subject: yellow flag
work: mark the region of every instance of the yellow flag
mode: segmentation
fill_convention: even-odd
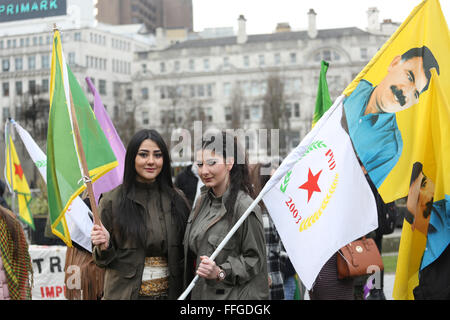
[[[19,216],[21,220],[30,226],[33,230],[35,229],[33,217],[29,209],[29,204],[31,200],[31,194],[25,175],[23,171],[13,142],[11,136],[9,136],[9,143],[7,144],[6,155],[6,174],[9,185],[12,187],[18,198],[19,210]],[[12,179],[10,178],[12,173]]]
[[[407,196],[407,213],[404,221],[399,251],[393,297],[397,299],[414,299],[414,290],[419,284],[419,272],[436,260],[448,246],[450,242],[450,139],[450,58],[450,33],[438,0],[425,0],[419,4],[361,72],[345,90],[344,108],[347,121],[348,131],[359,159],[377,188],[384,201],[388,203]]]

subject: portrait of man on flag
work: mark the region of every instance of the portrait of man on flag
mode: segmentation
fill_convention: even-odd
[[[397,125],[396,118],[396,113],[417,105],[421,94],[428,89],[431,76],[430,69],[435,68],[439,75],[439,65],[430,49],[425,46],[410,49],[400,55],[396,55],[388,67],[386,75],[377,86],[362,78],[357,87],[344,101],[344,107],[346,120],[345,124],[352,140],[356,153],[367,171],[375,186],[379,187],[398,160],[402,152],[403,146],[402,135]]]

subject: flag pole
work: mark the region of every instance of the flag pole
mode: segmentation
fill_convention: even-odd
[[[245,212],[236,223],[219,245],[209,258],[212,260],[214,260],[223,248],[245,220],[250,214],[255,206],[260,202],[263,196],[268,190],[263,189],[258,196],[252,203]],[[184,300],[190,292],[194,287],[199,278],[199,275],[196,275],[184,292],[179,296],[178,300]]]
[[[285,158],[283,162],[275,171],[272,176],[249,207],[229,232],[209,258],[214,260],[229,240],[249,215],[253,209],[262,199],[264,195],[277,184],[272,181],[280,181],[281,179],[286,173],[303,155],[306,151],[309,145],[313,140],[319,131],[324,125],[326,121],[337,108],[345,96],[340,96],[329,109],[320,119],[314,127],[304,138],[301,144],[303,144],[303,148],[295,149]],[[194,287],[200,276],[196,275],[184,292],[178,297],[178,300],[184,300]]]
[[[71,91],[69,88],[70,96],[70,108],[73,128],[78,150],[79,158],[81,163],[82,169],[83,180],[86,185],[87,189],[94,220],[94,224],[101,225],[101,223],[95,201],[95,198],[92,184],[92,180],[90,179],[88,167],[84,150],[81,137],[75,110]]]

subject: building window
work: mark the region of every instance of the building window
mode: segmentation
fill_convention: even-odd
[[[141,95],[143,100],[148,100],[149,98],[149,92],[148,88],[144,87],[146,88],[141,88]]]
[[[41,56],[41,65],[42,69],[49,69],[50,67],[49,59],[49,55],[46,54]],[[70,62],[70,52],[69,54],[69,64]]]
[[[195,61],[194,59],[190,59],[189,62],[189,70],[191,71],[195,71]]]
[[[17,58],[15,58],[15,70],[18,71],[23,70],[23,58],[21,57]]]
[[[249,67],[250,65],[249,56],[245,56],[244,55],[243,60],[244,67]]]
[[[44,94],[45,93],[49,91],[49,80],[47,79],[42,79],[41,86],[41,90]]]
[[[5,97],[9,96],[9,82],[4,82],[2,85],[3,96]]]
[[[207,95],[208,97],[212,97],[213,86],[212,84],[208,84],[206,85]]]
[[[228,69],[230,67],[229,58],[230,57],[224,57],[223,60],[223,64],[224,68]]]
[[[275,65],[279,65],[281,62],[281,58],[280,53],[275,53],[274,57],[274,61]]]
[[[290,62],[292,63],[296,63],[297,61],[297,56],[295,52],[291,53],[290,54]]]
[[[259,105],[252,105],[251,108],[251,119],[254,120],[260,120],[262,116],[261,113],[261,109]]]
[[[300,107],[299,103],[294,103],[294,117],[299,118],[300,118]]]
[[[10,117],[10,111],[9,107],[3,107],[2,111],[3,119],[6,119]]]
[[[209,61],[209,59],[204,59],[203,62],[204,66],[204,70],[206,71],[209,70],[210,66]]]
[[[174,70],[175,72],[179,72],[180,70],[180,63],[179,61],[175,61],[174,64]]]
[[[8,72],[10,67],[10,63],[9,59],[3,59],[2,62],[2,71],[4,72]]]
[[[29,56],[28,59],[28,68],[29,70],[33,70],[36,69],[36,56]]]
[[[15,83],[16,95],[20,96],[21,95],[23,94],[23,90],[22,81],[16,81]]]
[[[105,95],[107,94],[106,85],[106,80],[103,80],[99,79],[99,93]]]
[[[148,125],[149,123],[149,112],[145,111],[143,112],[142,113],[142,120],[143,118],[142,122],[144,125]]]
[[[126,92],[126,99],[128,100],[132,100],[132,96],[133,94],[132,89],[127,89]]]
[[[244,106],[244,118],[245,120],[249,120],[250,118],[250,110],[248,106]]]
[[[74,40],[77,41],[81,41],[81,33],[80,32],[76,32],[74,35]]]
[[[28,85],[29,93],[31,94],[35,94],[36,92],[36,81],[34,80],[30,80],[28,81]]]
[[[165,63],[163,62],[161,62],[160,65],[160,72],[162,73],[166,71]]]
[[[225,115],[225,121],[232,121],[232,111],[231,107],[225,107],[224,111]]]
[[[259,55],[258,58],[259,62],[259,66],[264,66],[265,64],[265,56],[263,55]]]
[[[69,65],[75,65],[75,52],[69,52],[68,55],[68,61]],[[48,62],[48,59],[47,60]]]
[[[368,53],[367,48],[360,48],[360,53],[361,59],[362,59],[366,60],[368,57]]]
[[[224,82],[223,89],[223,93],[225,97],[229,97],[231,93],[231,83],[227,82],[225,84]]]
[[[204,85],[198,85],[197,89],[197,93],[199,97],[204,97],[205,95],[204,89]]]
[[[292,108],[291,103],[286,103],[285,106],[285,114],[288,119],[290,119],[292,116]]]

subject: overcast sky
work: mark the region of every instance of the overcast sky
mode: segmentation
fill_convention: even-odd
[[[272,33],[278,22],[288,22],[293,30],[304,30],[308,27],[307,13],[312,7],[317,14],[317,29],[323,29],[355,26],[364,30],[367,26],[367,8],[372,7],[378,7],[380,22],[385,19],[390,19],[395,22],[403,22],[413,9],[422,0],[193,0],[194,31],[201,31],[206,28],[217,27],[232,27],[237,31],[237,19],[242,13],[247,21],[247,34]],[[442,10],[448,25],[450,21],[450,0],[440,0]]]

